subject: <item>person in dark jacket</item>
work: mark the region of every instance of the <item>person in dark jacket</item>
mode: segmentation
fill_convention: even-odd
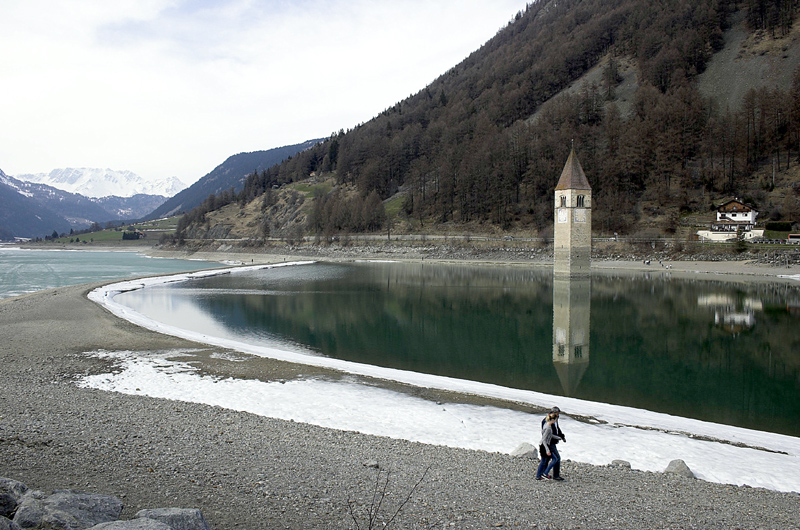
[[[553,426],[556,420],[555,414],[549,413],[545,419],[545,423],[542,432],[542,437],[540,443],[540,451],[544,450],[548,458],[542,458],[537,469],[535,480],[542,480],[543,478],[552,479],[550,472],[555,465],[560,462],[560,456],[553,443],[559,439],[553,432]]]
[[[558,423],[558,419],[560,415],[560,411],[559,407],[553,407],[547,416],[554,415],[556,420],[552,427],[553,435],[557,437],[553,439],[553,444],[556,444],[560,441],[567,442],[565,436]],[[560,460],[552,467],[552,474],[553,480],[563,481],[564,480],[561,476],[561,464]],[[551,459],[550,457],[546,452],[544,448],[540,444],[540,457],[542,461]],[[544,429],[547,418],[542,420],[542,429]]]

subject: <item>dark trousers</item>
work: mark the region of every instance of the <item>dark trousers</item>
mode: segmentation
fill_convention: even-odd
[[[544,467],[546,467],[551,457],[547,455],[543,445],[540,444],[539,451],[540,449],[540,460],[544,463]],[[552,471],[552,475],[554,478],[560,476],[560,468],[561,462],[559,458],[559,461],[553,466]]]

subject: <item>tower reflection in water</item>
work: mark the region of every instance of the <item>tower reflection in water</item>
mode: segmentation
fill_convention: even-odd
[[[590,326],[591,276],[572,277],[555,275],[553,285],[553,362],[565,395],[572,397],[589,365],[590,351]]]

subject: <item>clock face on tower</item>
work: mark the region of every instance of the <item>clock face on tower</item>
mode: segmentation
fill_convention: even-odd
[[[586,210],[582,208],[579,208],[574,210],[574,218],[575,222],[580,223],[585,223],[586,221]]]
[[[558,223],[565,223],[569,220],[568,219],[567,209],[563,208],[559,208],[558,211]]]

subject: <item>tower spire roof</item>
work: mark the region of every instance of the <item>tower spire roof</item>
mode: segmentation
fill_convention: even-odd
[[[592,190],[590,186],[573,147],[570,153],[555,190],[571,189]]]

